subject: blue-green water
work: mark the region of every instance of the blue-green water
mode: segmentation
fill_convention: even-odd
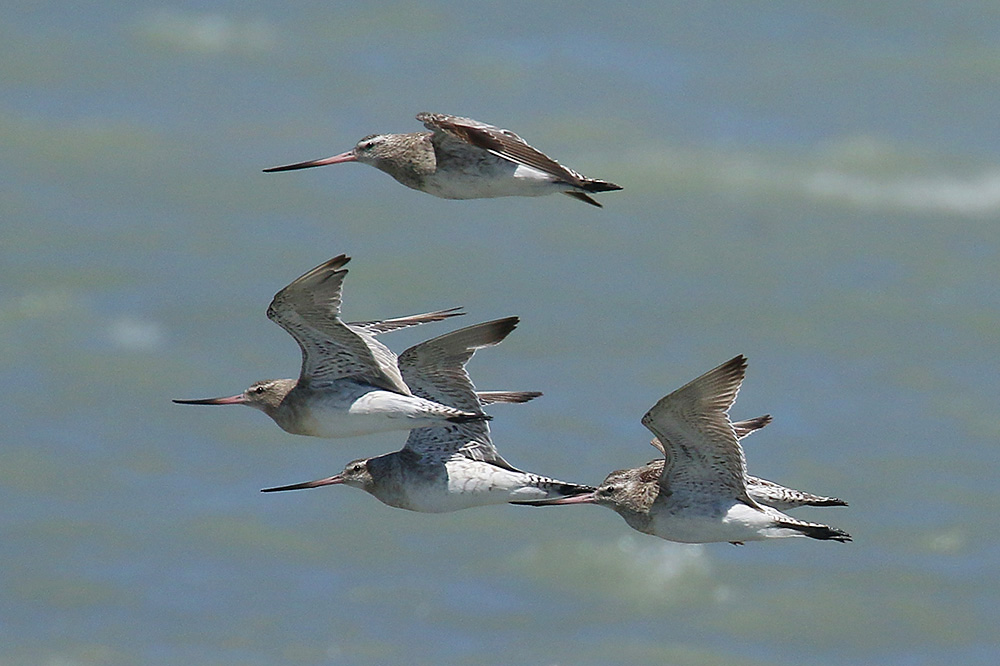
[[[1000,139],[996,123],[1000,58],[1000,13],[993,3],[573,3],[290,4],[130,3],[7,8],[0,29],[0,379],[7,390],[0,413],[0,664],[612,664],[996,664],[1000,550],[995,534],[998,481]],[[349,459],[399,448],[403,435],[331,441],[291,437],[250,409],[180,407],[169,398],[231,394],[257,379],[295,375],[299,350],[263,313],[273,293],[302,272],[341,251],[353,255],[343,309],[356,320],[462,305],[470,312],[460,325],[516,313],[523,323],[502,346],[481,352],[469,367],[478,387],[545,391],[534,404],[495,407],[494,440],[513,464],[570,480],[596,483],[611,469],[643,463],[654,455],[638,417],[661,396],[739,352],[751,366],[733,416],[775,415],[775,423],[746,442],[752,472],[793,486],[845,498],[851,507],[798,512],[852,532],[851,545],[792,540],[744,546],[683,546],[640,535],[605,509],[492,507],[433,517],[394,510],[349,487],[262,496],[258,488],[333,474]],[[623,184],[598,210],[563,197],[448,202],[406,189],[372,168],[348,165],[291,174],[261,174],[262,167],[341,152],[366,133],[420,129],[412,115],[423,110],[455,113],[506,126],[582,173]],[[386,336],[396,350],[450,329],[450,322]]]

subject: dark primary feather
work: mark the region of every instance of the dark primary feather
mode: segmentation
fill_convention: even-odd
[[[840,529],[821,524],[782,520],[777,522],[777,526],[784,527],[798,531],[808,537],[820,540],[834,540],[840,542],[848,542],[852,541],[851,535]]]

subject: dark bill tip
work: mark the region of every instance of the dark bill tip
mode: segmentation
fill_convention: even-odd
[[[266,168],[262,172],[269,173],[296,170],[354,161],[358,160],[352,150],[341,154],[326,158],[285,165]]]
[[[261,492],[276,492],[314,488],[323,486],[343,483],[343,476],[339,474],[331,477],[307,482],[300,483],[277,487],[266,488],[261,490]]]
[[[241,404],[247,401],[242,394],[234,396],[204,399],[189,400],[175,399],[171,401],[178,404],[203,405],[218,405]]]
[[[577,504],[596,503],[596,496],[594,492],[588,492],[576,495],[566,496],[550,499],[531,500],[512,502],[511,503],[534,506],[547,506],[560,505]]]

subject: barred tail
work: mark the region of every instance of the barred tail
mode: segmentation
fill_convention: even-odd
[[[815,497],[817,498],[807,500],[805,504],[809,506],[825,507],[836,506],[848,506],[848,503],[838,498],[830,497]]]
[[[466,423],[484,421],[488,421],[493,419],[492,415],[486,414],[464,414],[456,416],[449,417],[445,420],[452,423]]]
[[[797,531],[808,537],[820,540],[833,540],[841,542],[847,542],[852,541],[851,536],[846,532],[842,530],[821,524],[805,523],[795,523],[780,521],[776,525]]]
[[[572,190],[563,191],[563,193],[576,199],[597,207],[604,207],[600,203],[586,194],[586,192],[594,193],[599,192],[619,190],[624,189],[620,186],[603,180],[581,178],[579,182],[572,183],[573,186],[578,188],[584,191]]]
[[[614,191],[624,189],[620,186],[610,182],[597,179],[585,179],[580,186],[580,187],[588,192],[593,192]]]

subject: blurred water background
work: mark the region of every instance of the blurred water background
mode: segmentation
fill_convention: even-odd
[[[0,464],[0,664],[574,664],[996,664],[1000,588],[998,451],[1000,204],[1000,10],[995,3],[761,3],[141,2],[7,4],[0,26],[0,379],[4,388]],[[342,251],[354,256],[345,291],[345,316],[364,320],[464,305],[468,317],[384,337],[396,351],[458,326],[516,313],[523,323],[502,346],[479,353],[469,368],[479,388],[541,390],[546,396],[526,406],[495,406],[494,439],[510,462],[531,470],[589,484],[655,456],[638,418],[660,397],[739,352],[751,360],[734,418],[772,413],[775,423],[746,443],[751,472],[799,488],[845,498],[851,507],[797,512],[852,532],[852,545],[798,539],[746,545],[681,546],[638,534],[607,509],[494,507],[430,516],[395,510],[350,487],[261,496],[258,488],[331,475],[349,460],[401,447],[404,433],[333,442],[288,435],[251,409],[178,407],[169,399],[230,395],[257,379],[297,374],[298,347],[264,315],[271,295],[305,270]],[[367,133],[416,131],[422,110],[465,115],[512,129],[567,165],[626,188],[599,196],[603,211],[561,196],[450,202],[407,189],[370,167],[347,165],[286,174],[261,174],[261,167],[341,153]]]

